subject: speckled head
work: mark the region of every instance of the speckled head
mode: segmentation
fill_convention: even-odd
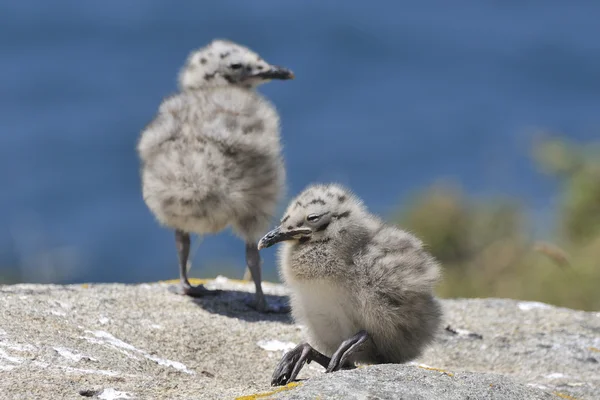
[[[273,79],[285,80],[294,78],[292,71],[283,67],[269,64],[256,53],[245,47],[227,40],[217,39],[206,46],[190,53],[186,62],[179,75],[179,85],[182,90],[193,90],[212,87],[235,85],[251,89],[256,87]]]
[[[362,202],[347,189],[337,184],[319,184],[309,186],[294,199],[290,203],[278,227],[266,234],[260,241],[258,245],[259,249],[269,247],[279,242],[287,241],[301,244],[313,241],[319,241],[336,236],[342,231],[350,226],[357,216],[365,211]]]

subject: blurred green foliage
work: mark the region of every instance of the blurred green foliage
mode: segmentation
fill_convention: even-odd
[[[440,182],[415,195],[393,220],[405,229],[419,236],[443,265],[444,278],[437,291],[441,297],[502,297],[540,301],[572,308],[588,310],[600,310],[600,145],[578,145],[557,137],[540,137],[534,143],[532,156],[540,170],[558,181],[560,203],[555,217],[556,229],[551,235],[553,243],[535,241],[524,207],[516,200],[505,198],[468,198],[459,186],[448,183]]]

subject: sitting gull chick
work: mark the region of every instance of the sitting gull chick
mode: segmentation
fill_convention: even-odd
[[[279,118],[274,106],[254,90],[259,85],[273,79],[294,79],[291,70],[268,64],[258,55],[247,48],[226,40],[215,40],[206,46],[190,54],[179,76],[180,93],[163,100],[154,119],[141,133],[137,148],[141,163],[142,193],[145,202],[160,224],[174,230],[179,261],[180,281],[177,292],[196,297],[218,293],[201,286],[192,286],[186,276],[190,244],[190,233],[203,234],[217,233],[229,226],[246,242],[246,262],[255,284],[256,294],[250,305],[262,312],[279,310],[267,305],[261,286],[261,261],[256,242],[267,230],[285,186],[285,171],[281,153]]]
[[[414,236],[393,226],[386,225],[382,220],[368,212],[359,199],[342,186],[335,184],[310,186],[291,202],[279,226],[264,236],[259,243],[259,249],[284,241],[279,253],[281,277],[291,290],[292,315],[297,322],[305,326],[308,334],[308,343],[302,343],[284,355],[273,374],[271,385],[284,385],[295,379],[305,362],[316,361],[330,372],[345,368],[352,368],[355,362],[370,363],[403,363],[416,358],[433,339],[440,323],[442,309],[432,293],[440,274],[440,268],[436,260],[423,249],[422,242]]]

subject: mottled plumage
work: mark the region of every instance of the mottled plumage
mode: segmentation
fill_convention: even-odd
[[[296,321],[306,327],[309,345],[304,343],[284,356],[273,376],[273,384],[284,384],[294,379],[305,361],[314,360],[326,367],[328,373],[356,363],[402,363],[416,358],[433,339],[440,323],[441,309],[433,294],[433,289],[439,278],[440,270],[438,263],[423,247],[422,242],[411,234],[385,223],[367,210],[359,199],[341,185],[312,185],[291,202],[278,227],[263,237],[259,243],[259,248],[267,247],[279,241],[284,241],[279,253],[281,277],[291,290],[292,313]]]
[[[285,185],[285,170],[281,152],[279,118],[273,105],[253,89],[260,84],[272,79],[292,79],[294,74],[283,68],[269,65],[251,50],[228,41],[217,40],[204,47],[191,53],[179,76],[181,92],[165,99],[160,106],[156,117],[142,132],[137,148],[142,164],[141,172],[143,197],[148,207],[161,224],[175,230],[183,292],[197,297],[210,292],[201,286],[193,287],[188,282],[186,268],[190,242],[189,233],[204,234],[215,234],[230,226],[246,243],[248,266],[252,273],[256,286],[256,307],[263,312],[267,310],[261,287],[260,264],[256,243],[268,227]]]

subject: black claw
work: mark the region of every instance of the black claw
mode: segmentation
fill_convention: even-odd
[[[280,361],[273,374],[271,384],[273,386],[285,385],[289,382],[289,378],[298,358],[301,351],[302,344],[297,346],[292,350],[286,353]]]
[[[301,343],[289,352],[285,353],[275,370],[272,377],[271,384],[273,386],[285,385],[292,381],[294,381],[305,364],[315,361],[324,367],[326,367],[330,361],[330,359],[313,348],[307,343]]]
[[[366,341],[369,337],[366,331],[362,330],[352,337],[346,340],[341,344],[332,357],[326,369],[326,373],[330,373],[341,369],[347,364],[347,360],[349,356],[357,350],[360,345]]]
[[[300,371],[303,367],[310,355],[310,353],[312,349],[311,347],[305,346],[302,350],[302,352],[299,358],[296,362],[291,374],[289,377],[288,382],[293,381],[296,379]]]

